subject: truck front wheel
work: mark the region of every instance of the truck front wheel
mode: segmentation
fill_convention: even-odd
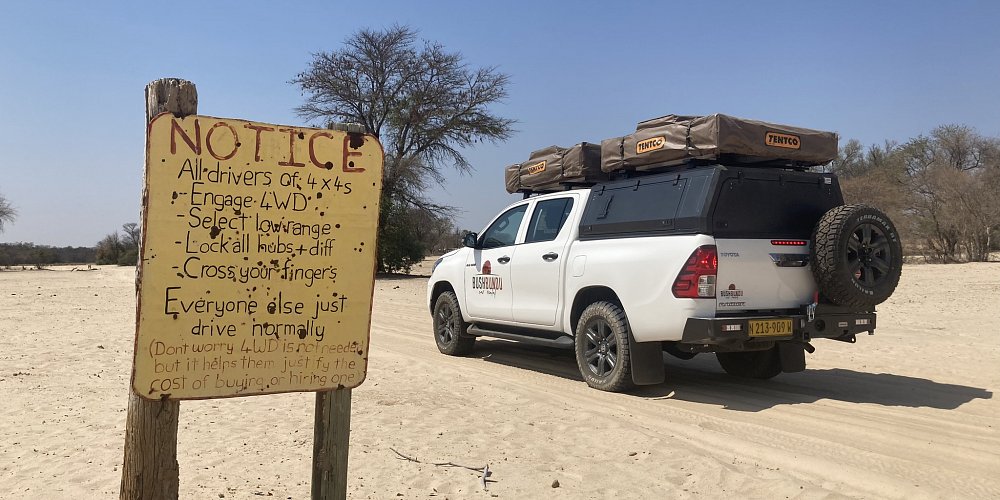
[[[589,305],[582,313],[577,326],[575,340],[576,359],[582,376],[589,386],[603,391],[618,392],[630,389],[634,386],[631,374],[629,343],[630,330],[624,312],[621,307],[610,302],[600,301]]]
[[[457,297],[454,292],[446,291],[439,296],[435,303],[433,317],[433,325],[435,340],[439,351],[445,354],[458,356],[467,354],[472,351],[476,338],[467,334],[468,324],[463,320]]]

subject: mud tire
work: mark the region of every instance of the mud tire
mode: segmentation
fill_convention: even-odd
[[[575,349],[577,362],[581,375],[590,387],[606,392],[622,392],[633,388],[634,384],[632,379],[629,337],[631,333],[624,311],[619,305],[609,302],[601,301],[590,304],[582,313],[576,330]]]
[[[892,222],[882,211],[868,205],[844,205],[832,209],[825,213],[818,223],[813,233],[811,263],[812,271],[820,292],[828,300],[840,306],[868,309],[883,302],[894,292],[900,278],[902,266],[902,248],[898,233]]]
[[[433,317],[433,326],[435,342],[440,352],[450,355],[459,356],[468,354],[472,352],[477,337],[467,334],[469,324],[463,320],[457,297],[454,292],[446,291],[439,296],[435,302]]]

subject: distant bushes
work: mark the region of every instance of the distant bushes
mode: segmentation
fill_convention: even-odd
[[[28,266],[39,268],[56,264],[90,264],[133,266],[138,263],[140,231],[136,223],[123,224],[121,232],[110,233],[99,241],[95,247],[56,247],[23,242],[15,243],[0,243],[0,268],[9,268],[13,266]]]
[[[20,242],[18,243],[0,243],[0,267],[7,268],[14,266],[23,266],[42,267],[53,264],[84,263],[90,263],[95,262],[96,254],[95,248],[89,247],[57,247]]]
[[[930,262],[988,261],[991,253],[1000,248],[1000,138],[984,136],[971,127],[960,125],[944,125],[936,128],[927,136],[919,136],[901,144],[887,141],[884,145],[874,145],[866,149],[860,142],[851,139],[842,147],[838,158],[827,169],[840,177],[845,199],[849,203],[864,203],[877,206],[890,215],[901,233],[906,254]]]
[[[112,264],[116,265],[131,266],[136,265],[138,261],[140,238],[140,231],[137,223],[127,223],[122,226],[122,231],[108,234],[98,242],[95,249],[96,255],[96,263],[104,265]]]

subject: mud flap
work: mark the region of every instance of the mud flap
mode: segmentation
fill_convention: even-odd
[[[662,344],[658,341],[654,342],[636,342],[630,332],[629,337],[632,380],[637,385],[652,385],[662,383],[665,379],[665,373]]]
[[[804,371],[806,366],[805,355],[805,349],[803,345],[799,343],[785,342],[779,342],[778,347],[782,372],[788,373]]]

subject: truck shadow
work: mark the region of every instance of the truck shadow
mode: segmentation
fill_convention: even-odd
[[[766,381],[734,378],[724,373],[712,355],[703,354],[685,362],[665,354],[667,379],[660,385],[638,387],[627,395],[649,399],[672,399],[719,406],[730,410],[756,412],[776,406],[810,403],[823,399],[855,403],[918,408],[954,409],[976,399],[992,399],[992,391],[981,388],[942,383],[927,379],[884,373],[870,373],[841,368],[823,369],[808,369],[800,373],[787,373]],[[480,339],[473,355],[486,361],[543,373],[583,383],[572,351],[526,345],[503,341]]]

